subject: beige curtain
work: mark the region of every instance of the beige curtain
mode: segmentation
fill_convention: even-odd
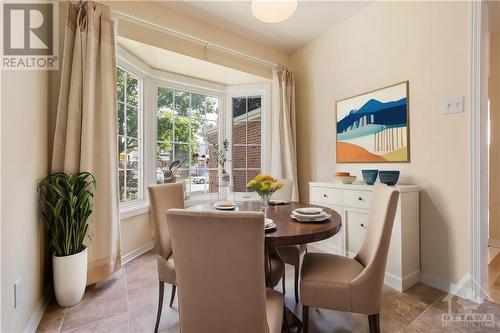
[[[292,201],[299,201],[297,174],[296,141],[295,91],[294,75],[292,70],[281,66],[279,66],[273,70],[272,98],[271,135],[271,162],[270,169],[273,176],[283,179],[289,179],[293,181]]]
[[[89,261],[87,283],[92,284],[108,277],[121,267],[120,245],[119,214],[117,163],[117,138],[116,83],[116,61],[114,23],[110,18],[110,11],[108,7],[92,2],[85,2],[80,4],[70,3],[66,22],[64,46],[52,161],[52,172],[62,171],[68,173],[83,171],[90,171],[96,178],[96,187],[90,234],[93,240],[88,241]]]

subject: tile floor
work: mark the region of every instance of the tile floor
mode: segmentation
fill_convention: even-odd
[[[50,304],[36,332],[153,332],[157,305],[157,295],[156,258],[154,253],[150,252],[132,261],[108,281],[96,286],[89,287],[84,298],[79,304],[66,309],[58,307],[54,302]],[[438,332],[500,332],[500,306],[487,301],[479,306],[456,297],[449,297],[449,303],[446,293],[420,283],[403,293],[398,292],[388,287],[384,288],[381,316],[381,332],[429,333]],[[325,310],[311,309],[310,316],[310,333],[353,332],[368,332],[367,316]],[[443,327],[441,317],[447,313],[450,306],[453,313],[494,314],[494,327]],[[161,332],[179,332],[177,302],[174,302],[173,309],[168,307],[170,289],[166,288],[166,295],[160,327]],[[286,305],[301,318],[301,306],[294,303],[293,295],[293,271],[287,267],[287,284]]]

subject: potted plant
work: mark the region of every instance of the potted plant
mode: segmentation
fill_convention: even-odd
[[[38,187],[41,210],[48,233],[49,250],[52,254],[53,275],[55,295],[58,304],[63,307],[69,307],[79,302],[82,298],[86,287],[87,269],[87,248],[84,241],[87,235],[90,222],[89,218],[92,212],[93,202],[93,194],[96,184],[94,176],[86,171],[74,174],[56,173],[50,175],[39,183]]]
[[[283,187],[283,183],[278,180],[270,175],[264,174],[257,174],[253,179],[249,181],[247,185],[247,189],[251,191],[255,191],[261,198],[261,208],[265,213],[269,205],[269,201],[273,193]]]

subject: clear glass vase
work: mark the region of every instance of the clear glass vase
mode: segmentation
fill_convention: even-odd
[[[260,195],[261,201],[260,200],[261,207],[261,211],[263,211],[266,218],[267,216],[267,211],[269,207],[269,202],[272,194],[262,194]]]
[[[225,173],[218,177],[218,201],[228,201],[230,196],[231,186],[231,180],[229,174]]]

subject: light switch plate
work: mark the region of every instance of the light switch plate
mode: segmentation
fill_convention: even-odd
[[[22,301],[22,287],[21,278],[18,278],[14,283],[14,309],[18,308],[21,305]]]
[[[464,96],[459,96],[457,97],[452,97],[448,98],[444,101],[442,110],[442,114],[451,114],[464,112]]]

